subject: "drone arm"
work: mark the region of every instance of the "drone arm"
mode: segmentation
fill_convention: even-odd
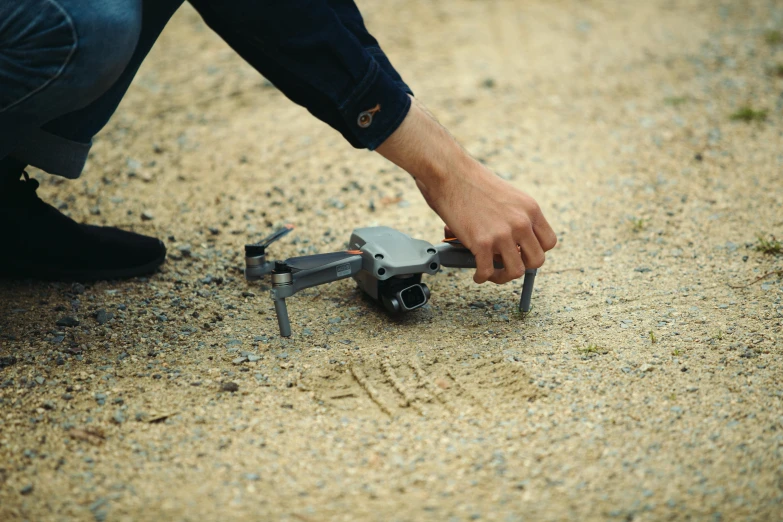
[[[362,268],[362,256],[357,254],[350,257],[329,263],[316,268],[293,273],[293,294],[304,289],[332,282],[351,277],[359,272]]]
[[[256,257],[246,257],[246,264],[244,274],[247,281],[252,281],[261,280],[266,275],[270,273],[274,267],[274,263],[265,260],[263,256],[258,256]]]
[[[286,337],[291,337],[291,327],[285,299],[304,289],[353,276],[362,269],[362,255],[354,255],[314,268],[290,273],[290,282],[282,284],[275,284],[273,276],[273,287],[270,293],[273,299],[281,336]]]
[[[464,246],[454,245],[447,243],[442,243],[434,246],[439,255],[441,266],[457,268],[476,268],[476,263],[475,258],[471,251]],[[494,267],[498,269],[504,268],[502,261],[494,260]]]

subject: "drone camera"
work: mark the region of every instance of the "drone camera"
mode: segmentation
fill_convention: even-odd
[[[388,311],[393,312],[407,312],[421,307],[428,302],[430,295],[430,291],[426,284],[420,283],[416,283],[401,287],[398,285],[382,288],[380,294],[380,300]]]
[[[428,287],[424,284],[421,283],[412,285],[400,291],[397,296],[401,305],[401,308],[407,311],[415,309],[420,307],[427,303],[430,293]]]

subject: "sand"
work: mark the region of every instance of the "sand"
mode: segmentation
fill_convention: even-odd
[[[783,256],[757,250],[757,234],[783,236],[783,80],[776,70],[783,58],[774,30],[783,30],[783,6],[777,1],[593,2],[366,0],[361,2],[367,23],[416,94],[475,156],[539,201],[560,239],[539,275],[531,313],[523,318],[515,309],[521,284],[474,285],[469,271],[447,269],[426,280],[433,292],[427,308],[392,319],[347,281],[308,290],[288,301],[295,334],[287,341],[278,336],[267,285],[243,280],[243,245],[290,221],[298,228],[271,250],[276,258],[341,249],[356,226],[386,225],[434,242],[441,239],[442,223],[425,204],[408,175],[371,152],[353,150],[338,134],[296,106],[239,59],[186,5],[166,29],[109,126],[98,136],[85,174],[73,183],[35,172],[42,196],[79,221],[120,226],[164,238],[170,254],[160,273],[144,279],[86,284],[1,281],[0,287],[0,425],[0,520],[683,520],[781,520],[783,509]],[[744,106],[767,113],[756,122],[731,119]],[[79,326],[56,326],[66,316],[78,319]],[[221,391],[226,381],[237,384],[237,392]]]

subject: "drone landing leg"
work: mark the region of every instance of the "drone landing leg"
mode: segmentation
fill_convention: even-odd
[[[286,337],[290,337],[292,333],[291,331],[291,327],[285,299],[275,299],[274,304],[281,336]]]
[[[523,285],[519,307],[521,312],[526,313],[530,311],[531,307],[531,301],[534,283],[537,271],[535,268],[531,270],[526,270]]]

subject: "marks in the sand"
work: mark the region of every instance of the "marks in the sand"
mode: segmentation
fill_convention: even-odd
[[[394,418],[410,414],[428,417],[451,416],[479,416],[492,415],[536,399],[536,389],[520,364],[502,360],[468,359],[441,361],[437,359],[426,361],[418,357],[396,358],[379,355],[336,368],[331,368],[308,376],[303,383],[304,387],[314,392],[316,399],[336,411],[354,411],[358,413],[379,414]]]

